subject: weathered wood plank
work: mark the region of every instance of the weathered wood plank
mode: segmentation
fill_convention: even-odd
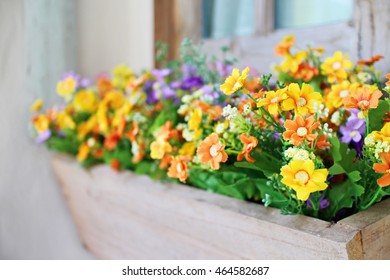
[[[368,221],[358,224],[351,222],[339,223],[335,225],[309,217],[281,215],[279,210],[218,195],[182,185],[157,183],[144,176],[138,176],[130,172],[115,173],[106,166],[98,166],[87,171],[82,169],[75,160],[57,155],[53,159],[54,168],[61,183],[83,242],[89,250],[99,257],[105,259],[276,259],[359,259],[364,257],[386,257],[386,254],[375,255],[365,244],[375,232],[381,230],[380,220],[375,220],[376,227],[366,233],[366,227],[373,220],[364,214],[368,211],[359,214],[367,217]],[[389,233],[385,232],[382,240],[387,243]],[[389,247],[382,244],[384,250]]]

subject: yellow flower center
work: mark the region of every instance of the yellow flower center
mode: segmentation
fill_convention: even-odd
[[[219,145],[215,144],[211,146],[210,150],[210,154],[212,157],[216,157],[218,154]]]
[[[354,137],[357,133],[357,131],[353,131],[350,133],[350,137]]]
[[[308,134],[306,133],[308,132],[306,128],[304,127],[299,127],[297,130],[297,134],[302,137]]]
[[[305,184],[308,182],[309,178],[309,174],[305,171],[302,170],[296,173],[294,178],[297,180],[301,181],[304,185]]]
[[[337,61],[338,62],[333,63],[332,67],[335,71],[336,70],[340,69],[342,65],[341,64],[341,63]]]
[[[271,99],[270,103],[277,103],[279,101],[279,97],[275,97]]]
[[[358,106],[361,108],[367,108],[369,105],[370,104],[369,101],[365,100],[360,101],[358,102]]]
[[[348,90],[344,90],[339,93],[340,98],[344,98],[348,96],[349,95],[349,91]]]
[[[299,106],[305,106],[306,104],[307,103],[305,98],[302,97],[298,99],[297,104]]]
[[[236,90],[242,87],[242,84],[238,81],[234,84],[233,89]]]

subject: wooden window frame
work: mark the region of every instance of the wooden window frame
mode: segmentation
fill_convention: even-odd
[[[387,27],[390,23],[390,1],[384,0],[354,0],[354,16],[352,22],[347,22],[306,28],[292,29],[274,29],[274,18],[275,0],[256,0],[255,31],[254,35],[216,39],[201,39],[202,27],[202,0],[154,0],[155,42],[160,41],[167,42],[170,46],[169,58],[178,57],[177,50],[183,38],[188,37],[197,42],[202,42],[204,48],[208,53],[219,54],[221,46],[228,46],[233,55],[239,59],[239,66],[249,65],[253,66],[261,72],[269,72],[272,64],[278,61],[273,52],[273,48],[284,36],[292,34],[296,36],[298,43],[303,44],[310,42],[315,46],[325,47],[326,55],[331,55],[334,51],[339,50],[349,55],[351,60],[367,59],[376,54],[382,54],[386,58],[377,64],[378,68],[384,71],[390,71],[390,45],[386,41],[388,31]]]

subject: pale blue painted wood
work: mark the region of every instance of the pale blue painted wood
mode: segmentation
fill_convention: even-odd
[[[327,24],[352,20],[354,0],[276,0],[275,15],[275,26],[277,29],[286,28],[292,28],[307,27]]]
[[[61,78],[64,72],[72,70],[77,70],[77,59],[76,55],[77,39],[75,0],[24,0],[25,57],[26,61],[26,85],[30,102],[37,98],[43,98],[51,104],[58,100],[55,90],[57,81]]]

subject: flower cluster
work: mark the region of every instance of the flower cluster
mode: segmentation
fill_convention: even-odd
[[[271,75],[254,76],[249,68],[241,70],[231,67],[232,61],[224,59],[220,61],[208,60],[194,47],[186,43],[181,62],[169,63],[163,68],[155,69],[136,75],[126,66],[116,67],[111,75],[100,75],[93,84],[72,73],[67,73],[57,85],[57,93],[65,99],[63,105],[51,108],[43,113],[36,113],[32,120],[37,142],[45,142],[51,148],[74,155],[85,167],[104,162],[116,170],[128,169],[163,180],[176,180],[207,190],[280,208],[283,213],[305,214],[327,220],[337,220],[348,214],[367,208],[390,193],[390,101],[386,97],[390,88],[390,82],[383,87],[373,65],[381,56],[353,64],[346,55],[339,52],[323,59],[324,49],[311,47],[294,52],[295,38],[289,35],[274,50],[285,59],[275,69],[279,75],[275,85],[270,83]],[[39,100],[32,105],[31,111],[42,111],[43,101]]]

